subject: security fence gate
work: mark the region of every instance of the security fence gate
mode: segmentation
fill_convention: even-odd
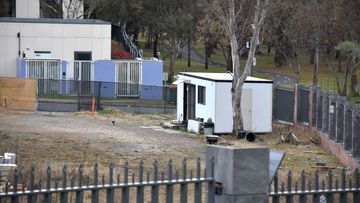
[[[81,81],[78,86],[74,84],[71,88],[72,88],[71,91],[74,92],[78,91],[83,95],[91,95],[92,90],[93,88],[91,82],[93,79],[94,75],[93,71],[93,66],[92,61],[74,61],[74,79],[80,81]]]
[[[60,70],[60,64],[61,64],[60,60],[54,59],[47,60],[41,59],[30,59],[26,60],[26,78],[30,78],[39,79],[38,89],[38,93],[41,94],[58,94],[59,87],[60,85],[59,80],[61,75]]]
[[[116,95],[119,97],[137,97],[139,96],[140,86],[142,78],[142,71],[141,66],[142,68],[141,62],[135,61],[116,61],[116,80],[117,84],[116,89]]]

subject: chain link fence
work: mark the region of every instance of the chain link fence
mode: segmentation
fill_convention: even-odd
[[[91,110],[93,99],[95,102],[95,109],[100,110],[106,108],[115,108],[127,111],[139,113],[172,113],[176,111],[176,87],[168,86],[138,85],[140,84],[91,81],[61,80],[53,80],[39,79],[38,91],[38,110],[43,111],[68,111]]]

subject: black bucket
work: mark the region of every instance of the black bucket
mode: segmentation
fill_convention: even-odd
[[[241,130],[237,130],[236,133],[237,140],[238,139],[244,139],[246,136],[246,131]]]
[[[248,132],[246,135],[246,140],[249,142],[255,142],[256,138],[256,134],[252,132]]]

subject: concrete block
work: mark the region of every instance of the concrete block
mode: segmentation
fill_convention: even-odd
[[[264,195],[267,196],[269,184],[269,148],[234,148],[222,146],[207,146],[206,152],[207,174],[210,174],[211,170],[211,161],[214,157],[214,174],[216,182],[221,182],[223,186],[223,197],[215,197],[218,198],[222,198],[229,199],[229,201],[218,201],[221,202],[255,202],[249,200],[252,198],[258,198],[255,196],[260,196],[259,198]],[[246,201],[241,199],[240,197],[246,197]]]

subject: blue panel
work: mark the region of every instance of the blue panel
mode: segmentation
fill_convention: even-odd
[[[22,78],[26,78],[26,63],[25,59],[17,58],[17,77]]]
[[[110,82],[101,82],[100,89],[100,97],[114,98],[116,96],[115,93],[115,87],[116,83]],[[99,86],[97,82],[96,84],[95,91],[98,91]],[[97,92],[95,92],[95,95],[97,95]]]
[[[149,61],[150,60],[144,60],[142,64],[142,85],[155,85],[162,86],[163,82],[162,80],[163,78],[163,62],[161,61],[157,61],[153,60]]]
[[[111,60],[101,60],[99,61],[95,61],[94,64],[94,81],[100,81],[111,82],[115,82],[115,61]]]
[[[158,86],[142,85],[141,88],[141,99],[148,100],[163,100],[163,88],[162,86]]]

